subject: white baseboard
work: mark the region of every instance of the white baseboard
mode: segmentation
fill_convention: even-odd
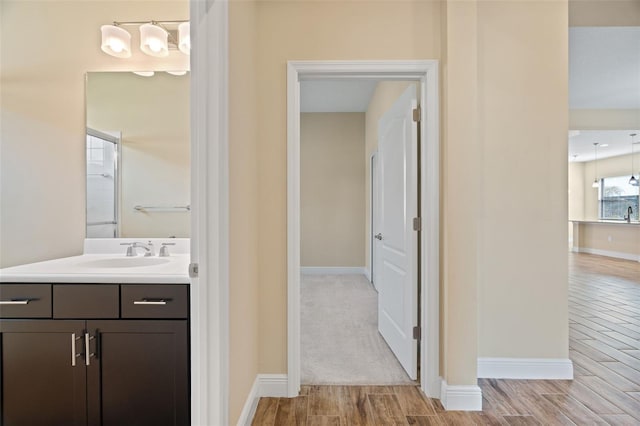
[[[450,411],[454,410],[459,411],[482,411],[482,391],[480,387],[476,385],[448,385],[446,381],[442,379],[441,388],[441,393],[440,397],[442,405],[446,410]]]
[[[366,275],[366,267],[301,267],[301,273],[304,275],[353,275],[353,274],[360,275]]]
[[[237,426],[250,426],[256,411],[260,397],[287,397],[287,374],[258,374],[247,397],[246,401],[237,423]]]
[[[611,251],[598,249],[589,248],[585,248],[581,247],[582,248],[574,248],[575,252],[585,253],[604,256],[609,257],[635,261],[640,262],[640,255],[628,253]]]
[[[364,272],[363,272],[368,281],[371,282],[371,272],[370,268],[368,268],[364,267]]]
[[[573,365],[571,359],[531,358],[479,358],[477,364],[478,378],[513,379],[573,379]]]

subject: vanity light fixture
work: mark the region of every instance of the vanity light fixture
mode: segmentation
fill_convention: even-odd
[[[598,188],[600,187],[600,183],[598,179],[597,169],[598,161],[597,153],[598,151],[598,147],[599,143],[595,142],[592,144],[594,145],[595,153],[595,177],[594,181],[592,185],[593,188]]]
[[[178,27],[178,31],[179,41],[178,46],[179,50],[188,55],[190,54],[191,47],[190,38],[190,22],[182,22]]]
[[[131,71],[135,74],[139,76],[146,77],[150,77],[154,76],[155,72],[153,71]]]
[[[115,22],[111,25],[105,25],[101,26],[102,39],[101,50],[114,57],[125,58],[131,57],[131,34],[122,26],[138,26],[140,34],[140,48],[143,53],[155,57],[167,57],[170,50],[179,50],[185,54],[190,55],[190,22],[185,20],[167,21],[152,21],[141,21]]]
[[[122,58],[127,58],[131,56],[131,34],[119,26],[113,25],[103,25],[101,28],[102,39],[101,46],[102,51],[112,56]]]
[[[152,23],[143,24],[139,27],[140,35],[140,48],[142,52],[150,56],[159,57],[164,57],[168,56],[168,38],[169,34],[168,31],[153,21]]]
[[[633,186],[640,186],[639,184],[640,184],[639,180],[634,175],[634,138],[636,135],[636,133],[632,133],[631,135],[630,133],[631,139],[631,159],[632,167],[631,172],[632,170],[632,175],[628,183]]]

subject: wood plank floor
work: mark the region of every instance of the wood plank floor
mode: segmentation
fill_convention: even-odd
[[[303,386],[299,398],[261,398],[253,421],[253,425],[467,425],[481,424],[486,425],[640,425],[640,263],[584,254],[570,254],[569,276],[570,356],[574,364],[575,379],[570,381],[478,380],[483,392],[483,412],[462,412],[444,411],[439,401],[427,398],[415,386]]]

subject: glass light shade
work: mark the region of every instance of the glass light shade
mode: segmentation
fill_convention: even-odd
[[[597,179],[595,180],[594,181],[592,185],[593,188],[599,188],[600,184],[598,180]]]
[[[640,183],[638,179],[633,175],[632,175],[629,181],[629,184],[633,186],[640,186]]]
[[[122,28],[112,25],[103,25],[101,28],[102,37],[101,50],[109,55],[120,58],[126,58],[131,57],[131,34]]]
[[[185,70],[182,70],[178,71],[165,71],[169,74],[176,76],[181,76],[186,75],[187,71]]]
[[[184,22],[179,25],[178,28],[179,43],[178,46],[179,50],[185,54],[189,55],[191,47],[190,38],[190,22]]]
[[[155,72],[153,71],[131,71],[135,74],[144,77],[150,77],[154,76]]]
[[[164,57],[168,56],[168,32],[160,26],[151,24],[144,24],[140,26],[140,48],[145,54],[156,57]]]

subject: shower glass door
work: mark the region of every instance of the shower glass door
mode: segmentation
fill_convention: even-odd
[[[118,201],[118,152],[120,137],[87,128],[86,149],[86,189],[87,206],[86,213],[86,238],[119,238]]]

